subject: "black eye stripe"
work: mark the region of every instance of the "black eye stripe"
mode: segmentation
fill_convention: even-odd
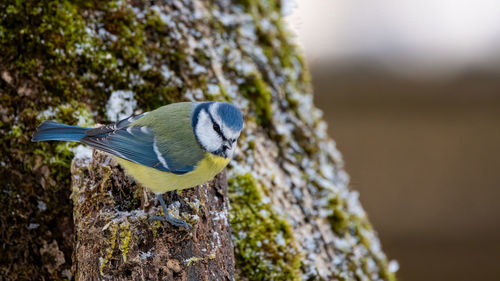
[[[208,114],[213,124],[213,128],[220,137],[225,141],[227,141],[227,140],[223,134],[221,129],[219,125],[218,125],[209,111],[208,110]]]
[[[216,123],[212,123],[214,124],[213,127],[214,129],[225,142],[226,140],[226,139],[222,132],[220,126]]]

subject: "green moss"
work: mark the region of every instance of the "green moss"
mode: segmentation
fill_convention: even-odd
[[[11,136],[17,138],[21,136],[23,132],[21,128],[19,126],[15,125],[12,128],[11,132]]]
[[[256,113],[257,123],[262,126],[266,126],[270,124],[272,117],[272,110],[271,106],[272,94],[268,86],[261,77],[260,74],[254,73],[244,79],[246,80],[239,84],[240,93],[250,101]]]
[[[270,203],[263,202],[263,187],[249,174],[235,176],[229,179],[229,195],[231,204],[230,215],[230,220],[233,231],[233,240],[235,247],[236,264],[242,271],[241,279],[256,280],[300,280],[300,256],[291,227],[288,222],[273,210]]]
[[[383,260],[382,262],[381,260],[381,266],[379,272],[379,277],[380,275],[383,280],[394,281],[398,280],[397,279],[396,274],[395,272],[391,272],[387,269],[389,268],[387,260]]]
[[[187,267],[188,267],[192,264],[197,262],[211,260],[216,258],[216,253],[215,248],[210,254],[204,257],[192,257],[186,260],[185,262]]]
[[[249,149],[253,151],[254,149],[255,151],[255,145],[256,145],[254,140],[250,140],[249,142],[248,140],[248,145]]]
[[[247,12],[252,15],[256,27],[257,37],[259,41],[259,45],[262,49],[268,60],[272,62],[272,58],[279,58],[279,67],[283,69],[293,67],[291,60],[299,54],[296,51],[296,46],[290,43],[288,38],[294,36],[288,32],[282,17],[280,9],[281,9],[279,1],[268,1],[250,0],[248,1],[243,1],[242,4]],[[269,21],[270,25],[262,25],[263,19]]]
[[[293,92],[290,92],[288,88],[284,87],[280,89],[284,94],[285,99],[288,101],[290,110],[298,115],[297,109],[299,104],[299,100],[296,93],[300,93],[299,96],[312,92],[310,85],[312,81],[306,64],[298,46],[291,40],[295,35],[290,32],[283,19],[281,12],[281,5],[280,1],[270,1],[249,0],[240,2],[247,13],[251,14],[256,27],[256,31],[259,45],[270,64],[284,72],[279,74],[286,77],[286,83],[282,85],[293,85]],[[267,77],[263,75],[263,79],[268,83],[274,83]],[[262,25],[264,19],[271,24]],[[265,74],[266,70],[261,72]]]
[[[126,1],[93,2],[81,1],[17,1],[5,7],[8,12],[5,16],[0,30],[3,34],[0,39],[3,44],[2,49],[5,58],[12,59],[15,66],[25,75],[40,79],[50,96],[57,96],[59,100],[54,100],[55,103],[64,103],[78,97],[86,101],[91,98],[101,116],[105,113],[103,106],[112,90],[132,89],[137,95],[139,106],[147,111],[173,101],[178,101],[183,89],[170,86],[161,73],[158,66],[148,69],[143,67],[148,60],[147,54],[158,57],[174,71],[179,71],[183,66],[187,56],[175,40],[168,40],[169,30],[154,11],[149,11],[143,20],[139,20],[134,12]],[[9,44],[16,41],[20,44]]]
[[[218,83],[219,88],[219,92],[211,95],[206,94],[207,98],[207,99],[219,101],[232,102],[232,98],[231,97],[227,92],[222,83]]]
[[[204,258],[196,257],[192,257],[188,259],[187,258],[186,265],[188,267],[193,263],[200,261],[204,260],[202,259]]]
[[[152,224],[153,234],[153,236],[155,239],[158,233],[158,232],[163,226],[164,225],[162,221],[158,220],[154,220],[151,224]],[[164,216],[164,213],[162,208],[158,208],[160,209],[158,212],[157,216]]]
[[[328,217],[331,226],[333,231],[339,235],[342,236],[349,231],[350,221],[350,217],[345,210],[344,202],[336,197],[334,197],[329,200],[329,208],[332,212]]]
[[[112,257],[113,255],[114,250],[116,246],[117,235],[118,231],[118,225],[116,224],[111,224],[108,229],[109,229],[110,234],[106,241],[107,247],[105,251],[104,257],[100,258],[100,264],[99,271],[102,277],[103,274],[104,276],[104,270],[107,264]]]
[[[129,247],[128,247],[131,240],[131,231],[129,223],[128,222],[120,225],[120,240],[121,238],[120,244],[120,248],[122,253],[123,261],[127,263],[127,255],[129,251]]]
[[[333,212],[328,217],[332,230],[339,236],[343,238],[348,235],[355,236],[359,238],[358,246],[364,247],[369,253],[372,247],[371,242],[371,237],[367,237],[367,233],[372,233],[374,230],[366,217],[361,217],[355,214],[350,213],[347,209],[346,202],[334,196],[329,202],[328,208]],[[369,276],[374,273],[368,268],[368,263],[367,259],[372,259],[377,265],[379,269],[378,274],[382,280],[395,281],[396,279],[395,273],[389,271],[387,259],[383,258],[377,258],[376,253],[370,253],[369,255],[361,259],[361,264],[356,264],[350,259],[347,260],[350,271],[356,272],[357,268],[361,268],[363,273]]]

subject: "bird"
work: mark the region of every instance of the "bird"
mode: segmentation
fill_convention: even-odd
[[[169,216],[162,194],[166,192],[193,187],[204,183],[212,179],[228,165],[234,153],[237,141],[243,128],[244,123],[241,111],[231,103],[221,102],[180,102],[166,105],[149,112],[131,116],[116,122],[95,128],[90,128],[68,125],[49,120],[43,121],[37,128],[32,137],[32,142],[47,141],[65,141],[78,142],[112,155],[125,170],[130,175],[143,186],[154,192],[163,209],[164,216],[153,216],[150,220],[166,221],[174,226],[190,228],[189,224],[183,220]]]

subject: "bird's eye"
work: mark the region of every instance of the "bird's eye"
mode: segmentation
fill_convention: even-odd
[[[220,128],[218,124],[217,123],[213,123],[213,128],[216,132],[220,132]]]

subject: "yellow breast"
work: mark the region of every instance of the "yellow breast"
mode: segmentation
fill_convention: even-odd
[[[162,193],[173,190],[178,190],[196,186],[204,183],[210,180],[225,168],[231,159],[217,156],[207,152],[203,160],[197,165],[193,171],[180,175],[162,171],[149,167],[126,160],[121,158],[115,157],[118,163],[132,176],[141,184],[156,193]]]

